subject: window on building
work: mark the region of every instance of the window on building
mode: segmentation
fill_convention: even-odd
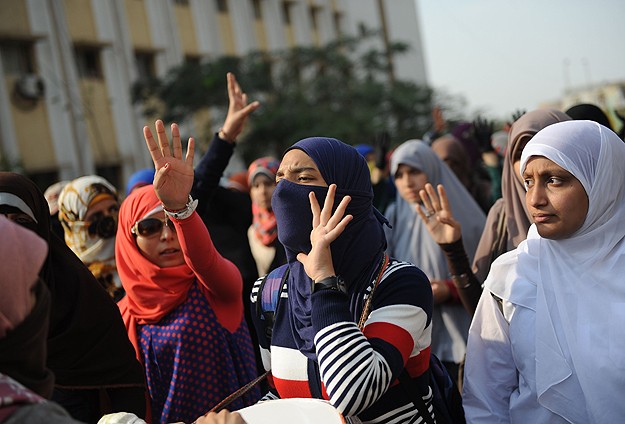
[[[75,49],[75,55],[79,77],[82,78],[103,78],[102,68],[100,54],[100,49],[96,47],[82,46],[77,46]]]
[[[0,42],[0,53],[2,57],[3,72],[8,75],[22,75],[32,73],[34,72],[34,59],[33,44],[28,42]]]
[[[262,18],[262,13],[261,0],[252,0],[252,4],[254,13],[254,16],[255,20],[261,20]]]
[[[26,172],[26,176],[38,186],[42,191],[42,192],[46,190],[49,186],[59,181],[59,176],[57,171],[39,171],[37,172]]]
[[[151,52],[135,52],[135,63],[137,68],[138,78],[139,80],[144,81],[150,80],[156,78],[155,54]]]
[[[320,29],[318,28],[319,22],[318,23],[320,12],[321,12],[321,8],[317,6],[310,6],[309,11],[312,28],[316,30]]]
[[[227,13],[228,11],[228,1],[226,0],[216,0],[216,4],[218,12],[221,13]]]
[[[335,30],[337,35],[341,35],[343,34],[342,27],[343,16],[341,12],[334,12],[333,17],[334,24]]]
[[[120,165],[96,165],[95,174],[106,179],[108,181],[115,187],[124,187],[121,180],[121,169]]]
[[[201,56],[192,54],[189,54],[185,55],[184,60],[185,64],[195,65],[196,66],[200,66],[201,64]]]
[[[174,4],[176,5],[183,6],[188,6],[189,4],[189,0],[174,0]]]
[[[292,12],[292,7],[293,3],[292,2],[287,0],[282,2],[283,21],[285,25],[290,25],[292,20],[291,14]]]

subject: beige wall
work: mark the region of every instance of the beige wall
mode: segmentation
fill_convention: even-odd
[[[176,21],[180,42],[185,55],[190,55],[194,56],[199,54],[198,45],[196,38],[196,32],[191,9],[188,4],[184,5],[176,4],[174,8]]]
[[[135,48],[151,49],[153,46],[149,30],[149,25],[144,0],[125,0],[125,10],[127,17],[127,21],[129,24],[129,29],[132,43]]]
[[[74,41],[93,41],[93,42],[97,41],[97,37],[91,4],[91,1],[85,0],[64,0],[65,12],[67,24],[71,39]]]
[[[236,55],[236,50],[231,19],[229,14],[218,13],[218,19],[219,33],[221,34],[223,42],[223,48],[224,54],[229,55]]]
[[[256,38],[258,45],[258,49],[265,52],[268,51],[268,43],[267,36],[264,24],[261,20],[256,20],[254,23],[254,27]]]
[[[52,142],[45,103],[42,98],[32,103],[32,101],[15,99],[11,104],[11,113],[13,120],[13,125],[16,131],[19,151],[23,167],[30,172],[45,171],[57,169],[57,163]],[[5,88],[8,93],[12,93],[15,82],[19,77],[14,75],[5,77]],[[17,106],[22,104],[22,108]]]
[[[96,165],[116,164],[120,159],[116,140],[112,137],[114,125],[113,119],[110,108],[109,98],[104,80],[94,79],[82,79],[80,83],[81,96],[85,111],[85,119],[87,126],[89,140],[93,154],[94,161]]]
[[[0,35],[13,34],[27,34],[30,32],[26,4],[27,2],[23,0],[1,0],[0,5]]]

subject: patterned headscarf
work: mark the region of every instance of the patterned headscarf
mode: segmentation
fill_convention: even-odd
[[[260,206],[252,202],[253,223],[252,223],[255,235],[265,246],[271,246],[275,241],[277,237],[277,227],[275,215],[272,210]],[[269,157],[263,157],[252,162],[248,168],[247,179],[249,187],[252,187],[255,178],[259,175],[263,175],[275,182],[276,175],[280,164],[277,158]]]
[[[59,211],[59,216],[65,232],[65,242],[72,250],[89,268],[94,275],[112,296],[121,286],[116,270],[114,253],[115,243],[115,228],[118,220],[114,218],[108,224],[110,237],[102,237],[93,228],[97,223],[85,221],[86,216],[90,208],[104,200],[111,199],[118,203],[117,191],[106,179],[95,175],[81,177],[72,181],[64,187],[58,199]]]

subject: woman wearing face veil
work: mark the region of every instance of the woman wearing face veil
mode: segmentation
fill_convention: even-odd
[[[45,341],[48,329],[50,306],[50,293],[39,277],[38,273],[47,256],[47,244],[33,232],[11,222],[0,214],[0,255],[3,259],[0,264],[0,312],[0,423],[5,424],[23,423],[38,424],[79,424],[54,402],[45,401],[52,393],[54,377],[51,371],[46,368]]]
[[[117,301],[123,297],[124,293],[117,271],[115,261],[115,236],[117,227],[119,203],[116,189],[104,178],[93,175],[78,178],[67,184],[60,193],[58,201],[59,211],[59,218],[65,231],[65,242],[79,258],[83,261],[112,298]]]
[[[49,253],[39,275],[50,291],[52,301],[49,332],[47,338],[47,367],[54,372],[56,379],[53,398],[77,419],[86,422],[96,422],[104,413],[120,411],[133,412],[139,416],[145,416],[145,384],[141,366],[136,358],[117,307],[77,256],[57,237],[50,230],[50,218],[48,205],[42,193],[32,181],[19,174],[0,172],[0,213],[37,234],[49,244]],[[110,408],[101,403],[100,395],[110,398]]]
[[[430,352],[432,296],[427,277],[413,265],[390,258],[385,254],[386,241],[382,227],[388,221],[372,206],[373,196],[368,167],[364,159],[354,148],[335,139],[315,137],[298,141],[284,155],[277,174],[278,182],[272,198],[272,208],[277,219],[279,241],[285,246],[289,272],[276,312],[271,341],[266,336],[264,322],[254,313],[265,367],[272,372],[271,389],[264,399],[299,397],[326,399],[345,416],[357,416],[362,422],[410,422],[423,417],[414,405],[406,388],[397,383],[398,375],[407,372],[412,394],[419,396],[430,406],[431,394],[427,378]],[[252,296],[252,312],[257,306],[258,281]],[[362,330],[357,323],[363,319]]]

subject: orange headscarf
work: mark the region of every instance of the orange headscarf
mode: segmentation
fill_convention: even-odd
[[[151,184],[134,190],[122,203],[119,213],[119,222],[116,239],[115,252],[118,272],[127,295],[118,304],[131,341],[134,346],[140,361],[136,324],[152,324],[157,323],[175,308],[186,300],[188,292],[196,278],[192,270],[186,263],[178,266],[162,268],[154,264],[144,257],[139,250],[131,229],[137,221],[142,219],[160,204]]]

